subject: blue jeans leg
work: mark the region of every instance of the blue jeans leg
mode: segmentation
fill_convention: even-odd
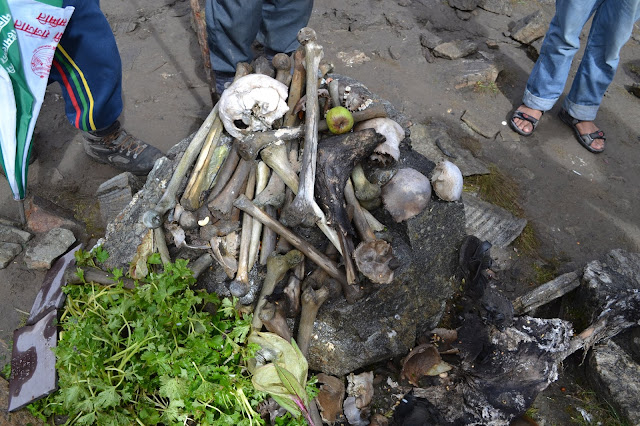
[[[630,38],[634,24],[640,16],[640,0],[605,0],[597,10],[594,17],[585,52],[569,92],[563,103],[564,108],[575,118],[585,121],[594,121],[605,92],[615,76],[620,57],[620,51],[622,47]]]
[[[213,71],[220,73],[234,73],[237,62],[250,62],[253,58],[251,48],[253,41],[257,39],[269,50],[275,52],[289,52],[294,50],[298,45],[296,37],[299,29],[307,25],[311,13],[313,0],[207,0],[205,10],[209,48]]]
[[[544,111],[551,109],[563,92],[571,66],[572,61],[580,45],[580,34],[585,24],[595,10],[603,0],[556,0],[556,13],[552,20],[548,31],[541,47],[540,55],[529,77],[522,103],[531,108]]]

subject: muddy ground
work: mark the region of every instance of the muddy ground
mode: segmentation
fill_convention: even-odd
[[[513,294],[525,291],[538,281],[541,270],[556,274],[574,270],[614,248],[640,251],[640,192],[637,177],[640,173],[640,101],[625,88],[640,79],[640,29],[623,50],[618,74],[605,96],[597,121],[608,137],[605,154],[591,155],[575,141],[571,131],[556,118],[558,106],[544,116],[534,136],[522,139],[502,124],[519,101],[533,62],[525,48],[503,34],[514,21],[540,8],[551,17],[553,1],[506,0],[512,15],[495,14],[478,8],[463,21],[445,1],[431,0],[339,0],[316,1],[310,24],[317,32],[327,59],[334,63],[336,72],[361,80],[373,92],[386,99],[417,123],[445,129],[455,138],[469,140],[460,118],[466,110],[478,122],[501,132],[494,140],[475,134],[470,145],[475,155],[518,186],[518,199],[511,200],[530,224],[538,244],[534,256],[523,256],[515,250],[499,275]],[[199,48],[191,24],[191,12],[188,0],[134,0],[106,2],[102,5],[118,41],[123,64],[125,111],[122,118],[126,129],[165,151],[197,129],[212,107]],[[40,155],[30,170],[29,191],[74,210],[78,218],[87,221],[89,233],[98,238],[103,231],[94,194],[100,184],[119,172],[91,161],[84,155],[80,136],[66,120],[59,88],[50,85],[36,130],[36,142]],[[495,85],[455,89],[454,61],[438,58],[428,63],[423,53],[419,35],[427,28],[445,40],[472,39],[481,50],[472,57],[490,57],[502,70]],[[27,270],[20,256],[9,268],[0,272],[0,317],[0,365],[7,361],[12,330],[22,323],[44,274]],[[0,186],[1,215],[17,218],[17,210],[6,184]],[[575,386],[570,376],[563,376],[555,388]],[[498,49],[490,49],[485,42],[490,40]],[[567,396],[558,390],[558,399]],[[566,424],[564,420],[547,424]]]

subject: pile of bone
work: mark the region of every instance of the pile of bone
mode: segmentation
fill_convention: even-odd
[[[382,187],[369,181],[364,172],[392,166],[398,159],[405,130],[387,115],[384,106],[335,79],[324,78],[333,68],[323,60],[323,51],[312,28],[303,28],[298,35],[301,46],[291,57],[279,53],[270,64],[263,57],[252,64],[238,64],[235,81],[225,90],[216,106],[187,148],[158,206],[144,220],[148,227],[157,228],[164,223],[176,246],[207,249],[227,274],[229,292],[254,309],[253,329],[260,330],[263,326],[289,340],[291,333],[285,317],[300,317],[297,341],[305,356],[318,307],[329,297],[344,297],[351,304],[365,295],[365,283],[391,284],[397,263],[390,244],[375,235],[386,227],[368,211],[383,206],[398,223],[422,212],[430,201],[432,187],[440,198],[450,201],[459,199],[462,189],[462,176],[455,165],[445,162],[437,166],[431,179],[410,168],[396,170]],[[325,118],[326,111],[337,105],[351,110],[355,125],[353,131],[337,135],[330,133]],[[322,251],[293,230],[300,227],[318,227],[328,242]],[[272,303],[268,297],[290,269],[291,276],[285,289],[286,303]],[[257,291],[250,283],[250,271],[259,265],[267,265],[266,277]],[[190,173],[185,189],[176,205],[177,176],[189,169]],[[315,272],[304,271],[305,265],[317,265]]]

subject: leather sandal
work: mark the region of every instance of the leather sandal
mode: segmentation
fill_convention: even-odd
[[[602,153],[605,148],[603,147],[600,149],[595,149],[591,146],[595,140],[600,139],[606,142],[606,137],[604,136],[604,132],[601,130],[588,134],[581,134],[576,125],[584,120],[579,120],[571,116],[565,109],[561,109],[558,115],[561,120],[562,121],[574,130],[575,135],[579,143],[589,151],[593,153]]]
[[[539,120],[524,112],[519,110],[515,110],[511,116],[510,121],[510,125],[513,130],[519,134],[525,136],[529,136],[533,133],[537,126],[539,122]],[[532,130],[528,132],[523,130],[517,126],[514,120],[516,118],[532,123]],[[544,114],[544,112],[541,113]]]

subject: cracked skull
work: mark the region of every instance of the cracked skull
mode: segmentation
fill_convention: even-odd
[[[270,130],[274,121],[282,117],[289,109],[286,102],[288,94],[287,86],[268,76],[260,74],[250,74],[237,80],[223,92],[219,102],[219,114],[226,131],[235,138],[240,139],[251,132]]]

